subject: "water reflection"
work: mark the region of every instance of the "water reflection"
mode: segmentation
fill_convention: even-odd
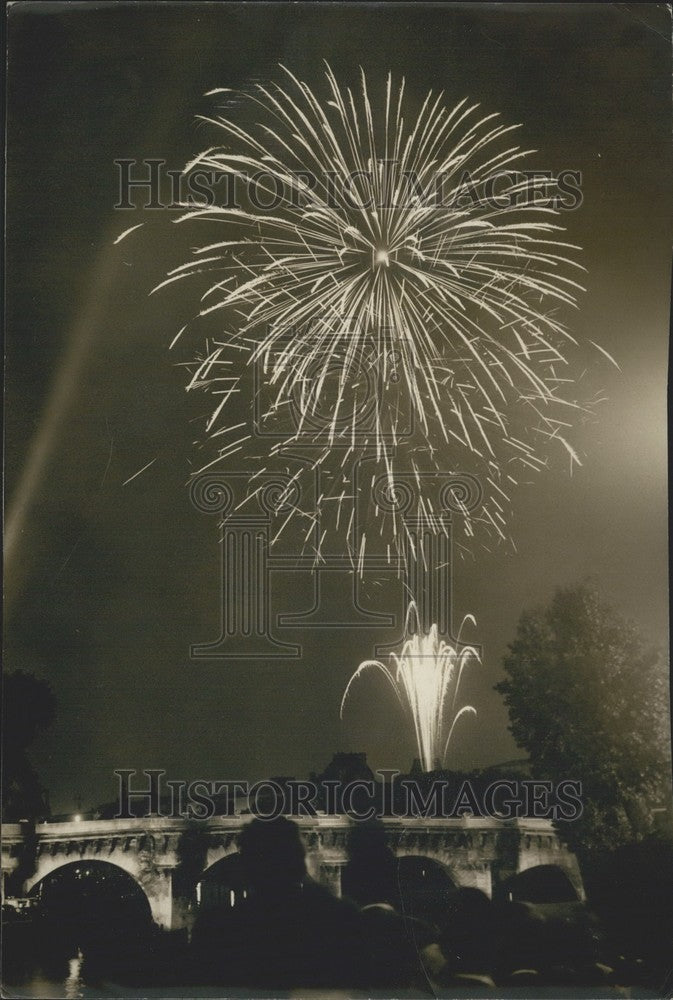
[[[64,984],[64,992],[65,1000],[78,1000],[84,996],[83,988],[84,984],[82,977],[82,967],[84,959],[82,952],[78,949],[77,955],[69,960],[69,973]]]

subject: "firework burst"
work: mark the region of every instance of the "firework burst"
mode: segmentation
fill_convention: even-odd
[[[429,93],[419,108],[410,107],[403,79],[397,86],[389,75],[383,95],[374,103],[364,72],[357,92],[340,86],[328,65],[326,100],[286,69],[287,87],[258,84],[250,92],[211,91],[225,103],[221,116],[203,119],[220,132],[223,143],[200,154],[184,170],[205,169],[242,186],[246,204],[193,206],[175,221],[211,223],[215,237],[196,246],[191,259],[170,272],[158,288],[204,273],[207,282],[198,316],[220,314],[223,332],[202,352],[188,387],[211,392],[214,402],[206,427],[212,439],[224,434],[216,462],[243,450],[251,438],[245,431],[235,436],[226,405],[241,388],[231,357],[262,367],[269,395],[263,417],[272,421],[293,409],[294,426],[271,454],[313,434],[316,466],[327,461],[339,445],[342,468],[350,453],[374,452],[393,489],[401,425],[411,419],[416,431],[405,447],[415,472],[426,462],[474,469],[484,484],[484,503],[476,518],[503,539],[509,491],[521,474],[547,465],[549,446],[562,448],[573,463],[581,461],[565,433],[582,407],[574,397],[566,353],[576,342],[557,315],[577,302],[575,246],[561,240],[556,210],[525,197],[526,183],[516,171],[530,151],[511,144],[513,128],[464,100],[448,111],[441,94]],[[256,122],[248,128],[232,120],[247,106]],[[363,433],[363,393],[375,402]],[[352,485],[344,479],[331,500]],[[313,419],[322,407],[322,423]]]
[[[466,714],[476,715],[476,710],[470,705],[457,708],[458,691],[463,671],[470,662],[479,660],[478,650],[472,646],[452,646],[439,637],[436,624],[432,626],[428,634],[418,631],[404,642],[400,655],[391,654],[389,666],[378,660],[367,660],[361,663],[348,682],[342,698],[340,713],[342,717],[346,702],[355,681],[368,671],[379,671],[392,688],[401,707],[412,721],[420,761],[427,772],[433,770],[438,762],[443,765],[458,720]],[[410,629],[410,619],[416,612],[412,603],[407,614],[407,635]]]

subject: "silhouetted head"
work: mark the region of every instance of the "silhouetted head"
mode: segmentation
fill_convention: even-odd
[[[344,894],[361,906],[377,903],[389,903],[399,910],[401,906],[396,858],[387,843],[386,830],[380,821],[356,823],[349,832],[346,847],[349,860],[342,872],[342,889]]]
[[[351,860],[362,859],[368,861],[375,860],[382,856],[387,857],[391,853],[387,843],[386,831],[384,825],[379,820],[356,823],[349,830],[346,847],[348,855]]]
[[[455,892],[450,901],[449,911],[447,915],[450,921],[455,921],[463,925],[469,925],[470,929],[476,929],[483,925],[484,921],[489,919],[493,904],[487,895],[481,890],[471,887],[460,887]]]
[[[297,824],[283,817],[279,817],[272,820],[263,820],[256,818],[244,827],[239,838],[239,848],[244,872],[250,888],[260,893],[284,891],[301,883],[306,874],[304,849]]]
[[[543,919],[532,904],[518,901],[504,903],[499,909],[499,961],[501,973],[510,974],[516,970],[540,970],[547,961],[548,947],[548,937]]]
[[[406,930],[404,920],[391,905],[378,903],[366,906],[360,911],[367,951],[369,986],[379,989],[397,987],[407,988],[412,985],[414,975],[417,969],[417,957]]]
[[[440,942],[442,950],[454,971],[484,972],[490,969],[493,958],[495,923],[493,904],[485,893],[475,888],[464,887],[457,890],[451,900],[445,920]]]

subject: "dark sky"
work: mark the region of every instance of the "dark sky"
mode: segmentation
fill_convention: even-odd
[[[174,778],[300,775],[322,767],[336,749],[365,750],[374,766],[408,766],[414,749],[390,696],[374,682],[363,683],[344,724],[339,719],[339,701],[347,678],[378,637],[369,633],[311,633],[300,661],[194,663],[188,657],[189,644],[216,638],[218,595],[216,531],[213,522],[191,509],[185,484],[196,461],[200,406],[184,392],[184,371],[174,366],[166,347],[193,307],[182,292],[148,299],[148,290],[185,257],[185,237],[163,217],[117,248],[112,240],[149,213],[116,211],[116,158],[157,157],[178,169],[211,140],[195,115],[211,111],[205,91],[278,77],[280,61],[320,88],[322,59],[328,59],[340,79],[352,83],[361,64],[371,78],[404,73],[411,95],[444,89],[448,105],[468,96],[523,127],[522,143],[539,151],[534,162],[542,169],[582,171],[584,204],[564,218],[571,241],[583,245],[587,291],[571,321],[574,335],[598,342],[618,360],[623,373],[599,359],[584,379],[588,390],[603,388],[610,399],[574,437],[586,459],[571,477],[561,462],[517,493],[511,528],[518,550],[479,551],[455,567],[454,618],[474,613],[485,660],[469,676],[463,693],[479,710],[461,731],[453,761],[466,768],[516,756],[500,697],[491,690],[522,609],[549,599],[555,587],[592,575],[605,596],[657,643],[667,645],[666,425],[665,402],[671,258],[670,17],[663,4],[547,5],[59,4],[17,3],[9,10],[8,302],[6,444],[8,530],[17,529],[7,560],[6,667],[32,670],[50,681],[58,700],[58,719],[32,752],[57,812],[113,798],[115,767],[164,767]],[[308,607],[308,590],[288,580],[282,611]],[[152,459],[152,467],[124,487],[124,482]]]

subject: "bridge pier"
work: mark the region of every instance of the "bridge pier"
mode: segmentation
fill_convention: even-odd
[[[342,871],[345,862],[337,862],[329,861],[320,863],[318,874],[318,881],[335,896],[340,898],[342,894]]]
[[[493,884],[492,873],[492,864],[485,862],[482,864],[474,864],[464,867],[454,867],[454,872],[457,877],[456,880],[461,887],[468,887],[477,889],[483,892],[490,898],[492,895]]]
[[[171,870],[164,870],[151,886],[142,886],[145,890],[151,910],[153,920],[160,927],[166,930],[174,930],[174,901],[172,889],[172,874]]]

